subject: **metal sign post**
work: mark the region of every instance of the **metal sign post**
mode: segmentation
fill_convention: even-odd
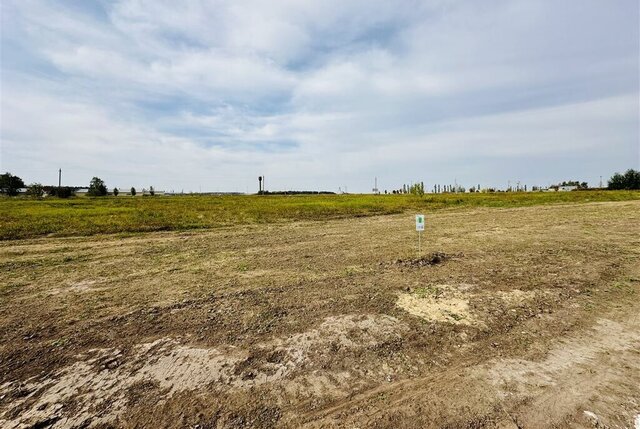
[[[416,215],[416,230],[418,233],[418,253],[420,256],[421,252],[421,234],[423,230],[424,232],[424,215],[420,214]]]

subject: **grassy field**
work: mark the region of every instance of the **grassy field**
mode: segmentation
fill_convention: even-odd
[[[629,198],[632,194],[555,194],[443,197],[420,200],[402,197],[214,198],[165,198],[128,200],[6,201],[6,208],[31,207],[36,213],[51,204],[85,226],[92,210],[97,220],[109,219],[103,212],[132,214],[136,207],[189,215],[197,208],[229,217],[247,210],[246,219],[264,221],[281,217],[314,218],[426,206],[428,222],[419,258],[411,211],[398,214],[308,222],[285,222],[183,231],[5,240],[0,246],[0,428],[74,428],[85,427],[112,428],[354,428],[405,429],[534,428],[629,428],[640,412],[640,263],[640,201],[538,205],[514,209],[475,207],[435,211],[427,210],[461,204],[524,205],[601,198]],[[253,219],[262,209],[270,217]]]
[[[40,200],[21,198],[0,198],[0,240],[31,238],[45,235],[66,236],[82,236],[100,233],[127,233],[168,230],[183,230],[248,224],[333,219],[400,213],[412,210],[431,212],[436,210],[467,207],[516,207],[549,204],[636,200],[640,199],[640,191],[582,191],[577,192],[542,193],[448,194],[426,195],[422,197],[407,195],[323,195],[301,196],[205,196],[89,198],[82,197],[65,200],[51,198]]]

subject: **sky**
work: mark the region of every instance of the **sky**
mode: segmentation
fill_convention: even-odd
[[[504,188],[509,182],[543,186],[566,180],[588,181],[592,186],[617,171],[640,167],[640,13],[638,0],[421,0],[268,0],[164,0],[74,1],[2,0],[1,5],[0,169],[20,176],[28,183],[56,184],[58,169],[62,169],[63,185],[87,185],[93,176],[101,177],[109,187],[149,187],[169,191],[257,191],[257,177],[264,174],[267,190],[315,190],[371,192],[375,176],[382,191],[422,181],[429,190],[435,183]]]

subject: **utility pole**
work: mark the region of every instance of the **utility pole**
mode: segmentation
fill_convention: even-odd
[[[61,167],[59,170],[59,180],[58,187],[60,190],[61,186]]]

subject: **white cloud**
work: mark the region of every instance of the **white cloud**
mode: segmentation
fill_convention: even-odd
[[[606,5],[596,1],[555,3],[524,1],[405,1],[398,3],[359,0],[310,3],[294,1],[172,1],[124,0],[114,3],[66,5],[36,1],[3,3],[3,45],[1,167],[32,180],[50,182],[50,172],[65,164],[69,179],[81,184],[97,173],[119,186],[154,184],[167,188],[251,190],[256,174],[268,174],[272,187],[335,188],[351,183],[350,190],[368,191],[371,175],[385,176],[389,188],[408,180],[445,181],[454,178],[500,182],[510,175],[527,172],[520,180],[543,181],[562,180],[567,169],[587,180],[638,164],[638,6],[634,1]],[[528,170],[532,159],[547,160],[537,171]],[[511,165],[503,171],[494,167],[506,159]]]

